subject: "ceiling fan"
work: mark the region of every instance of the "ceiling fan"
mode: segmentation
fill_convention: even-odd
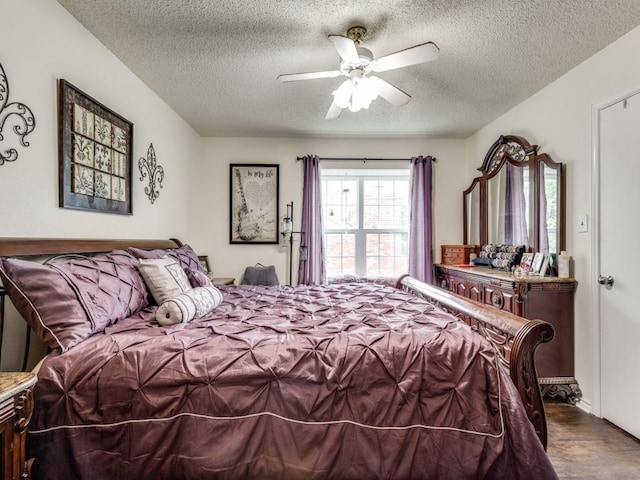
[[[366,29],[358,25],[347,29],[347,36],[335,35],[328,36],[339,54],[341,61],[337,70],[305,73],[287,74],[278,76],[278,81],[285,82],[345,76],[349,78],[333,92],[334,99],[325,117],[327,120],[338,118],[343,108],[356,112],[363,108],[368,108],[372,100],[380,96],[395,106],[405,105],[412,97],[394,86],[376,76],[369,76],[370,72],[382,72],[434,60],[438,57],[439,49],[434,43],[429,42],[408,48],[376,59],[370,50],[359,46],[366,33]]]

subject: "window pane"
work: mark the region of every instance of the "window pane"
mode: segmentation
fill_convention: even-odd
[[[396,257],[408,257],[408,233],[398,233],[396,239],[395,244],[395,248],[394,253]]]
[[[395,179],[391,180],[377,179],[366,179],[364,185],[363,228],[367,229],[402,228],[407,228],[409,221],[408,209],[409,195],[409,184],[408,179]]]
[[[409,217],[409,179],[408,170],[378,170],[374,169],[348,170],[327,170],[322,171],[323,214],[326,243],[327,273],[329,277],[350,274],[372,277],[379,276],[398,276],[407,272],[408,235]]]
[[[405,233],[395,233],[373,234],[369,233],[366,237],[367,250],[366,271],[366,276],[400,276],[408,271],[407,241],[409,236]]]
[[[367,235],[366,240],[366,253],[367,257],[372,256],[377,256],[379,252],[379,235]]]
[[[322,179],[322,185],[323,197],[322,197],[324,220],[324,228],[327,230],[344,230],[358,228],[358,210],[357,206],[358,198],[358,186],[357,181],[353,180],[335,179]]]
[[[329,251],[338,253],[341,255],[341,234],[327,234],[325,237],[325,245]]]
[[[343,234],[339,233],[337,234],[325,234],[326,256],[325,254],[326,261],[327,277],[333,277],[346,274],[355,274],[356,270],[355,243],[355,234]]]
[[[379,274],[379,262],[377,257],[369,257],[368,255],[367,260],[367,273],[368,277],[370,275],[374,276]]]

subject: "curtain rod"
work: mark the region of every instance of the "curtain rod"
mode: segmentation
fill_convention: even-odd
[[[408,161],[412,158],[366,158],[368,157],[351,158],[329,157],[320,157],[319,160],[334,161],[364,161],[362,162],[371,161]],[[300,156],[295,159],[299,162],[305,158]],[[433,162],[437,162],[437,160],[434,156],[432,159]],[[424,156],[425,158],[428,156]]]

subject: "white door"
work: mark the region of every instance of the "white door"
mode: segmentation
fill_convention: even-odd
[[[600,113],[600,211],[600,257],[599,274],[601,362],[601,416],[640,439],[640,411],[637,404],[640,399],[640,305],[637,300],[640,295],[640,167],[640,152],[637,145],[640,140],[640,93],[603,109]]]

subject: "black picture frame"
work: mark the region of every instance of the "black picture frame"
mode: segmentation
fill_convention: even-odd
[[[230,244],[279,244],[279,164],[230,164]]]
[[[58,91],[59,113],[59,207],[124,215],[132,215],[132,170],[133,124],[65,80],[60,78]]]

